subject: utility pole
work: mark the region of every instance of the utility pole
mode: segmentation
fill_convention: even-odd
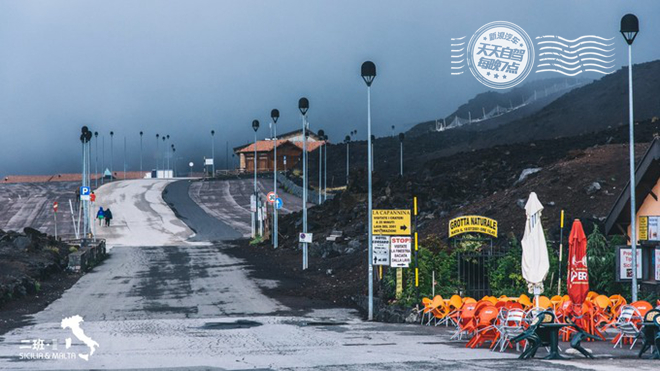
[[[278,160],[277,153],[277,145],[278,143],[277,138],[276,125],[279,118],[279,111],[278,109],[271,110],[271,114],[273,133],[274,166],[273,173],[274,177],[273,186],[273,191],[276,196],[276,201],[273,205],[273,247],[278,249],[278,221],[277,202],[277,198],[279,198],[277,188],[277,164]]]
[[[367,122],[368,130],[367,134],[368,142],[368,209],[367,217],[368,221],[368,320],[373,320],[373,256],[372,233],[372,178],[373,166],[371,124],[371,96],[370,89],[373,81],[376,76],[376,67],[374,63],[370,61],[365,61],[361,67],[361,75],[367,86]]]
[[[303,234],[307,234],[307,175],[307,129],[306,114],[309,108],[309,103],[308,99],[303,97],[299,101],[299,107],[302,117],[303,150],[303,197],[302,201],[303,209]],[[305,270],[308,268],[308,249],[307,242],[302,242],[303,246],[303,260],[302,269]]]

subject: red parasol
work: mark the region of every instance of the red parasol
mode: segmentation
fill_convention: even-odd
[[[575,219],[569,237],[568,275],[567,280],[567,290],[570,298],[574,305],[579,306],[584,302],[589,290],[589,281],[587,263],[587,239],[580,221]]]

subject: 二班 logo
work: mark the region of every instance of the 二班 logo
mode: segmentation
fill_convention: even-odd
[[[470,40],[465,51],[469,69],[476,79],[486,86],[496,89],[508,89],[522,82],[531,71],[534,64],[534,46],[532,40],[523,29],[513,23],[502,21],[497,21],[486,24],[476,31]]]

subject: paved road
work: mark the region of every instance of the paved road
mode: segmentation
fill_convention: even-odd
[[[629,360],[609,360],[557,362],[520,362],[513,359],[517,354],[465,349],[464,343],[449,342],[449,331],[441,327],[363,322],[354,311],[342,309],[289,308],[263,294],[260,288],[278,284],[272,281],[250,279],[245,263],[223,253],[224,243],[190,242],[195,233],[176,217],[159,194],[170,182],[153,180],[112,182],[99,190],[99,198],[116,212],[117,224],[100,230],[112,248],[110,258],[84,277],[58,300],[32,318],[33,324],[12,331],[0,337],[0,369],[17,370],[88,369],[198,369],[243,370],[252,369],[331,370],[532,370],[575,370],[582,369],[615,370],[633,367],[640,370],[657,370],[657,362]],[[100,345],[86,362],[79,355],[89,353],[89,349],[69,330],[60,328],[61,319],[78,314],[85,319],[80,328]],[[22,355],[64,354],[72,359],[20,359]],[[44,340],[44,350],[21,349],[21,345],[39,348],[39,339]],[[175,208],[191,200],[173,200]],[[66,338],[72,338],[72,348],[66,349]],[[52,339],[57,339],[58,350],[52,350]]]
[[[245,236],[249,236],[251,231],[250,206],[250,197],[254,190],[254,179],[237,179],[224,181],[202,181],[192,182],[189,189],[189,195],[206,213],[220,220]],[[278,196],[283,199],[283,208],[280,213],[289,213],[298,211],[302,209],[302,199],[290,194],[279,188]],[[268,192],[272,191],[273,186],[272,179],[258,179],[257,186],[260,193],[264,199]],[[313,207],[312,203],[308,203],[308,207]]]
[[[51,183],[36,183],[0,184],[0,229],[21,231],[26,227],[31,227],[45,233],[54,234],[55,228],[52,207],[54,201],[59,202],[58,223],[58,235],[73,235],[73,225],[68,201],[72,200],[75,207],[75,193],[80,184],[72,182],[53,182]]]

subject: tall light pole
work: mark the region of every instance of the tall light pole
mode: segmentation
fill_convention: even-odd
[[[371,170],[373,173],[374,169],[374,150],[375,138],[376,140],[375,135],[370,135],[371,143],[370,141],[371,157],[370,155],[371,163]]]
[[[403,147],[404,137],[404,133],[400,133],[399,135],[400,147],[400,176],[403,177]]]
[[[324,139],[323,137],[324,143],[323,147],[324,149],[324,177],[323,175],[324,183],[324,201],[328,200],[327,199],[327,147],[328,135],[324,133]]]
[[[277,154],[277,144],[278,146],[277,138],[276,125],[279,118],[279,110],[275,109],[271,109],[271,115],[273,131],[273,138],[274,161],[273,160],[274,166],[273,172],[274,178],[273,187],[273,191],[277,196],[277,163],[278,159]],[[278,222],[277,203],[273,203],[273,247],[278,249]]]
[[[140,131],[140,172],[142,175],[143,171],[143,131]]]
[[[175,172],[174,170],[175,164],[175,159],[174,157],[175,147],[173,143],[170,146],[170,157],[172,158],[171,167],[170,169],[172,173],[172,178],[176,177],[174,176]]]
[[[258,201],[257,178],[257,132],[259,128],[259,120],[252,120],[252,127],[254,131],[254,159],[253,163],[254,169],[254,194],[253,192],[254,198],[254,210],[252,214],[252,232],[253,238],[256,237],[256,229],[258,206]]]
[[[634,167],[635,163],[634,156],[634,132],[633,109],[633,91],[632,68],[632,45],[639,31],[639,25],[638,18],[632,14],[628,14],[621,18],[621,26],[620,31],[628,45],[628,51],[629,69],[628,73],[629,95],[629,125],[630,147],[630,196],[631,218],[631,242],[632,264],[632,302],[637,301],[638,297],[637,272],[637,235],[636,224],[635,178]]]
[[[323,160],[322,156],[323,152],[323,140],[325,133],[322,129],[317,132],[318,137],[321,142],[321,144],[319,147],[319,171],[318,192],[318,204],[320,205],[322,202],[322,168]]]
[[[126,136],[124,136],[124,148],[123,169],[123,177],[125,181],[126,179],[126,172],[127,168],[126,155]]]
[[[103,175],[101,179],[102,181],[102,185],[104,184],[105,172],[105,149],[105,138],[103,135],[102,140],[102,169]]]
[[[95,188],[98,188],[98,132],[96,131],[94,132],[95,142]]]
[[[213,130],[211,130],[211,134],[212,140],[211,139],[212,145],[212,170],[213,178],[215,175],[215,161],[214,142],[214,137],[215,131]]]
[[[112,181],[114,177],[114,164],[113,157],[114,159],[113,150],[113,139],[114,133],[112,130],[110,133],[110,138],[111,156],[111,161],[110,166],[111,174],[111,178],[110,180]]]
[[[350,171],[350,149],[349,149],[351,137],[348,135],[346,135],[345,140],[344,140],[346,144],[346,186],[348,187]]]
[[[155,157],[156,161],[156,177],[158,178],[159,163],[158,159],[159,155],[159,141],[160,135],[158,134],[156,134],[156,153]]]
[[[368,130],[367,134],[368,142],[368,212],[367,216],[368,220],[368,302],[368,320],[373,320],[373,262],[372,239],[372,173],[373,169],[372,154],[371,115],[371,96],[370,92],[372,83],[376,75],[376,67],[374,63],[370,61],[365,61],[361,67],[361,75],[367,86],[367,122]]]
[[[307,162],[307,129],[306,114],[309,108],[309,102],[307,98],[304,97],[299,99],[298,103],[302,118],[303,151],[303,197],[302,201],[303,211],[303,229],[302,233],[307,234]],[[303,256],[302,269],[304,270],[308,268],[308,247],[306,242],[303,242]]]
[[[165,143],[165,156],[167,160],[167,169],[169,172],[170,168],[170,164],[169,149]],[[165,137],[168,142],[170,138],[170,135],[166,135]]]
[[[166,142],[166,137],[164,134],[161,138],[163,143],[163,153],[162,168],[164,172],[163,171],[163,176],[166,177],[166,169],[167,171],[165,157],[166,148],[165,140]]]

